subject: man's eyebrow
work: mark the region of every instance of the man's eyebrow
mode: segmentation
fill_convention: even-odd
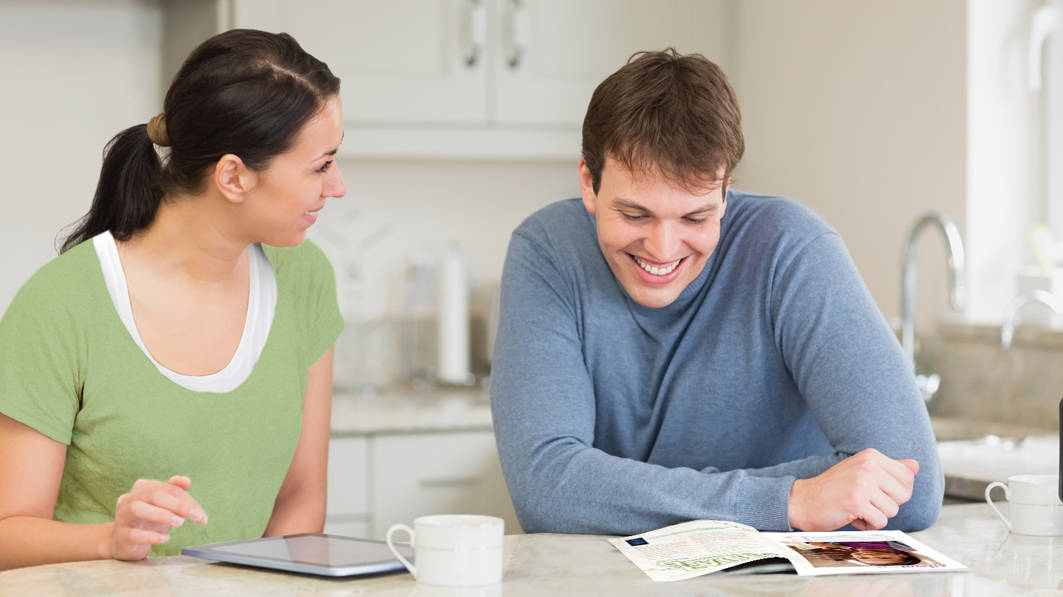
[[[652,213],[649,209],[630,199],[618,198],[614,200],[614,207],[623,208],[640,211],[646,213]]]
[[[715,204],[706,204],[684,215],[689,216],[701,214],[711,213],[717,210],[718,206]]]
[[[641,212],[647,214],[652,214],[653,212],[635,201],[628,199],[618,198],[614,200],[614,208],[628,209]],[[708,203],[685,214],[684,217],[711,213],[717,210],[718,206],[713,203]]]

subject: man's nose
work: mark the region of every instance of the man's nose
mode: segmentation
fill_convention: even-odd
[[[648,236],[644,241],[644,247],[649,254],[648,257],[661,262],[665,262],[674,258],[678,254],[681,242],[678,232],[672,224],[668,222],[658,222],[653,227]]]

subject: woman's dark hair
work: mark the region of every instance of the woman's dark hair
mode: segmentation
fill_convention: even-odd
[[[304,51],[290,35],[237,28],[214,36],[197,47],[178,70],[166,94],[162,119],[164,132],[153,131],[153,141],[169,145],[168,155],[161,160],[145,123],[122,130],[106,145],[99,180],[89,212],[75,224],[75,229],[62,243],[61,253],[108,229],[118,241],[127,240],[137,231],[150,225],[164,196],[174,191],[201,192],[204,177],[224,154],[236,154],[251,170],[265,170],[273,158],[289,149],[301,129],[339,89],[340,82],[327,65]]]
[[[585,163],[592,176],[593,190],[598,192],[606,157],[613,157],[630,172],[641,173],[656,169],[667,179],[691,189],[702,189],[718,181],[720,167],[724,169],[725,182],[745,152],[738,100],[723,71],[715,64],[699,54],[681,55],[673,47],[661,51],[640,52],[633,55],[626,64],[599,84],[592,95],[582,128],[582,152]]]

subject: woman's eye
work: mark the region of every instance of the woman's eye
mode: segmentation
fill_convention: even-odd
[[[333,162],[334,161],[330,160],[326,162],[319,168],[316,170],[320,173],[323,173],[327,171],[331,166]]]

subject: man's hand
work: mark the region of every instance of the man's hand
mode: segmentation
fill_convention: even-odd
[[[166,542],[169,538],[169,530],[182,524],[187,517],[201,525],[207,524],[207,516],[198,503],[187,493],[191,483],[188,477],[174,476],[167,482],[143,479],[136,481],[130,491],[117,499],[115,519],[111,530],[110,547],[110,557],[122,560],[135,560],[145,558],[153,545]]]
[[[793,528],[805,531],[831,531],[849,524],[860,530],[881,529],[898,513],[899,506],[910,499],[915,476],[920,467],[915,460],[893,460],[873,449],[866,449],[842,461],[816,477],[796,480],[792,485],[788,507],[789,523]]]

